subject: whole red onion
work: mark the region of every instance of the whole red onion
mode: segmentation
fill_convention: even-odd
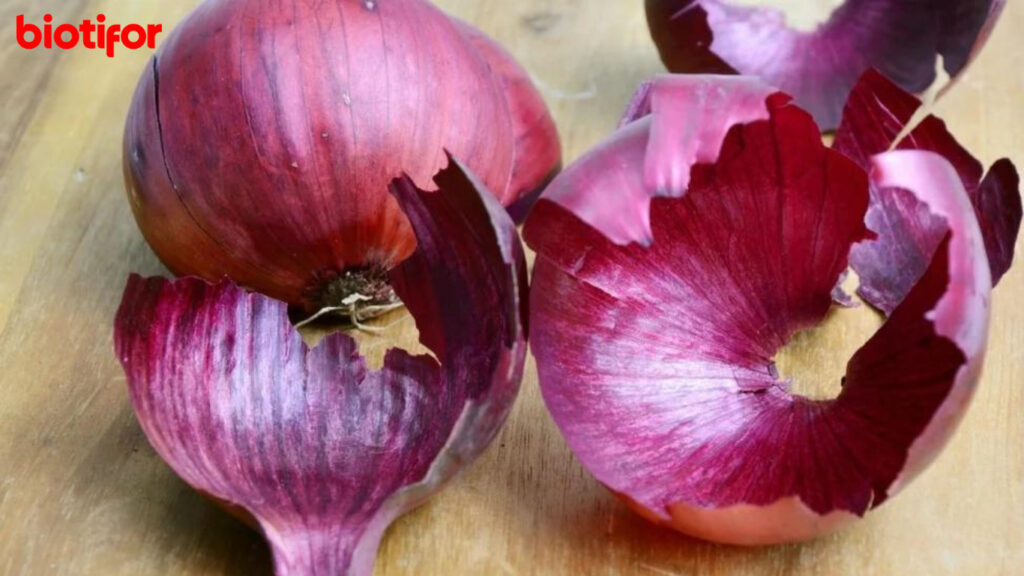
[[[368,305],[388,303],[394,298],[385,273],[411,254],[416,244],[408,222],[387,190],[389,182],[405,174],[423,188],[446,162],[445,151],[460,159],[506,207],[517,203],[517,213],[560,167],[560,147],[554,123],[526,74],[510,56],[482,34],[450,18],[424,0],[328,0],[324,2],[285,4],[263,0],[206,0],[168,37],[140,82],[129,113],[124,142],[124,168],[133,211],[144,236],[162,261],[174,272],[215,281],[227,276],[240,284],[310,311],[357,301]]]

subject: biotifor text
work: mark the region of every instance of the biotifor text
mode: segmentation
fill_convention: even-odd
[[[66,50],[72,49],[80,45],[87,49],[105,50],[107,57],[114,58],[115,48],[119,44],[130,50],[140,49],[144,46],[151,49],[155,48],[156,37],[162,32],[162,25],[156,24],[143,25],[133,24],[122,26],[118,24],[107,25],[105,14],[96,15],[95,23],[88,19],[82,21],[80,25],[64,24],[53,26],[53,16],[46,13],[41,26],[25,22],[25,15],[18,15],[16,31],[18,44],[23,48],[31,50],[41,47],[47,49],[56,48]]]

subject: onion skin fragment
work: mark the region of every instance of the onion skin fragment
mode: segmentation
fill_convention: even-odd
[[[155,450],[190,486],[255,519],[272,546],[277,575],[369,575],[382,533],[393,520],[425,500],[488,446],[508,415],[519,388],[526,352],[525,258],[515,227],[505,210],[455,160],[435,179],[439,192],[421,192],[409,178],[397,179],[391,188],[417,233],[418,251],[392,272],[392,282],[420,326],[421,338],[438,359],[390,350],[380,371],[368,370],[351,337],[337,332],[310,350],[289,322],[286,303],[243,290],[227,280],[213,286],[200,279],[130,278],[115,325],[115,343],[141,427]]]
[[[753,78],[721,77],[691,77],[662,75],[640,87],[620,122],[621,130],[612,138],[597,146],[577,163],[601,167],[597,172],[601,180],[614,182],[618,190],[596,202],[586,194],[594,184],[595,176],[593,171],[575,170],[561,178],[559,187],[550,187],[545,193],[546,198],[571,210],[585,221],[599,228],[613,241],[619,244],[637,243],[648,244],[652,241],[649,213],[650,199],[661,196],[678,197],[684,195],[689,184],[692,164],[710,161],[716,157],[730,125],[736,121],[768,118],[766,99],[776,91]],[[621,168],[642,162],[644,168],[641,174]],[[694,126],[701,132],[686,133],[679,130]],[[680,101],[686,102],[687,106],[673,105]],[[648,117],[658,117],[659,121],[651,122]]]
[[[825,148],[811,116],[777,93],[765,97],[768,118],[734,122],[714,158],[692,165],[690,184],[683,196],[646,199],[620,185],[642,183],[655,121],[722,122],[723,118],[698,118],[684,111],[635,119],[599,146],[602,156],[586,155],[563,171],[538,203],[523,229],[527,243],[537,252],[531,295],[531,340],[544,400],[574,453],[595,478],[648,519],[700,538],[744,546],[806,540],[840,528],[888,500],[927,466],[951,436],[966,409],[979,377],[988,329],[991,276],[980,229],[960,178],[944,157],[910,149],[873,156],[869,173],[836,150]],[[772,369],[774,356],[797,332],[822,322],[832,303],[832,291],[847,266],[851,246],[874,237],[864,222],[870,202],[869,179],[875,187],[892,187],[916,198],[946,225],[946,232],[925,271],[880,330],[850,360],[840,394],[833,400],[811,400],[792,393]],[[588,217],[586,202],[603,202],[619,194],[634,204],[649,202],[652,243],[623,243]],[[678,98],[678,107],[695,107],[693,100]],[[690,82],[713,82],[715,78],[692,76]],[[698,133],[676,125],[675,134]]]
[[[982,164],[957,142],[940,119],[929,114],[903,138],[896,142],[921,106],[921,101],[903,90],[876,71],[868,71],[859,81],[844,109],[843,120],[837,132],[834,147],[867,170],[871,169],[871,157],[890,149],[931,151],[941,155],[954,166],[970,199],[981,229],[992,275],[992,284],[996,285],[1011,266],[1022,219],[1022,208],[1018,173],[1009,159],[997,160],[985,174]],[[862,298],[886,314],[890,314],[924,272],[946,232],[946,226],[942,219],[930,214],[928,207],[912,195],[901,194],[872,185],[871,190],[872,203],[868,216],[868,226],[880,236],[876,241],[855,246],[851,255],[851,266],[861,279],[858,292]]]
[[[330,283],[347,271],[390,270],[413,252],[416,243],[411,227],[387,189],[392,180],[406,173],[421,188],[444,166],[446,149],[462,160],[507,207],[541,188],[560,165],[560,143],[546,107],[520,67],[503,50],[480,51],[481,35],[422,0],[339,0],[291,6],[264,0],[206,0],[170,34],[140,81],[129,113],[124,138],[124,168],[129,197],[138,226],[157,255],[176,275],[194,275],[215,283],[224,277],[310,313],[339,304],[330,297]]]
[[[936,59],[941,56],[944,69],[951,78],[948,89],[983,47],[1005,5],[1005,0],[925,0],[917,3],[898,0],[846,0],[814,31],[800,31],[787,26],[785,15],[774,8],[736,5],[726,0],[645,0],[649,27],[662,59],[672,73],[754,75],[794,96],[797,103],[813,114],[821,129],[832,130],[839,124],[842,108],[851,90],[863,73],[874,67],[912,93],[923,93],[936,81]]]

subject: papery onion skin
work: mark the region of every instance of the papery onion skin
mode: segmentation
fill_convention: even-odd
[[[969,197],[980,226],[992,275],[992,284],[996,285],[1012,264],[1014,251],[1022,220],[1022,204],[1016,167],[1007,159],[998,160],[985,173],[982,164],[952,136],[940,118],[930,115],[915,125],[904,138],[896,142],[921,106],[921,102],[876,71],[868,71],[854,88],[844,109],[843,120],[836,134],[834,147],[867,170],[871,168],[871,157],[893,148],[901,150],[926,150],[942,155],[955,169]],[[851,255],[851,267],[857,272],[860,282],[858,293],[866,301],[887,314],[897,306],[925,271],[948,228],[941,218],[931,215],[927,206],[913,196],[880,189],[873,185],[871,189],[872,202],[868,215],[868,227],[879,233],[879,240],[855,246]]]
[[[411,254],[416,244],[410,226],[387,189],[391,180],[406,173],[421,187],[445,164],[445,149],[461,159],[505,205],[511,205],[540,188],[560,164],[558,137],[546,108],[521,68],[501,50],[480,51],[480,33],[467,38],[466,29],[423,0],[332,0],[316,4],[283,5],[265,0],[207,0],[179,25],[161,47],[139,85],[129,113],[124,142],[125,175],[133,211],[146,240],[172,272],[217,281],[224,277],[310,312],[339,303],[328,287],[347,271],[381,276]]]
[[[289,322],[286,304],[242,289],[227,281],[214,286],[194,277],[177,280],[130,278],[116,322],[115,341],[138,419],[153,447],[183,479],[200,491],[254,518],[272,546],[277,575],[369,575],[382,533],[394,519],[425,500],[487,447],[508,415],[518,391],[526,355],[525,258],[515,227],[503,208],[457,164],[437,176],[438,192],[421,192],[406,178],[395,182],[393,189],[417,233],[418,251],[392,272],[392,282],[420,326],[421,339],[437,357],[389,350],[381,370],[369,370],[349,335],[336,332],[310,350]]]
[[[587,153],[586,159],[577,161],[577,165],[584,163],[597,168],[590,170],[574,170],[560,177],[558,186],[548,187],[544,196],[547,200],[564,206],[586,222],[600,229],[613,241],[619,244],[637,243],[650,244],[652,237],[649,218],[651,198],[662,196],[677,197],[684,195],[690,180],[690,169],[696,162],[707,162],[716,157],[731,122],[768,118],[767,98],[776,91],[753,78],[716,77],[711,82],[692,82],[682,77],[664,75],[640,87],[620,122],[621,131]],[[660,105],[659,113],[671,117],[665,126],[654,126],[647,122],[633,122],[647,116]],[[616,192],[604,194],[599,203],[589,195],[591,188],[613,182]],[[670,105],[676,98],[684,98],[694,105],[684,111]],[[673,126],[696,126],[694,134],[679,133]],[[642,171],[622,169],[642,164]]]
[[[531,290],[531,343],[546,404],[575,454],[597,479],[649,519],[704,539],[748,545],[804,540],[837,529],[887,500],[926,466],[948,440],[964,412],[978,381],[987,334],[991,277],[979,227],[960,179],[940,156],[920,151],[898,151],[873,158],[871,176],[877,185],[906,188],[946,222],[948,232],[929,267],[881,330],[851,359],[841,393],[834,400],[814,401],[792,394],[772,369],[773,356],[796,332],[819,323],[830,309],[833,288],[846,268],[851,246],[873,237],[863,221],[869,205],[868,174],[837,151],[825,149],[810,117],[777,94],[765,97],[768,120],[737,120],[713,159],[693,165],[690,156],[678,157],[680,167],[692,166],[690,185],[681,197],[644,197],[642,176],[652,157],[668,150],[654,146],[653,126],[660,122],[727,122],[727,117],[703,117],[686,113],[703,105],[699,99],[669,99],[626,126],[555,179],[526,223],[525,240],[538,253]],[[630,224],[593,218],[586,202],[601,203],[629,197],[631,206],[650,202],[651,244],[621,242],[615,233]],[[649,92],[675,83],[718,83],[717,77],[656,78]],[[623,220],[642,218],[624,208]]]
[[[735,5],[727,0],[646,0],[648,23],[662,58],[669,70],[678,73],[735,73],[758,76],[794,96],[798,104],[812,113],[822,129],[836,129],[847,94],[866,70],[876,68],[910,92],[923,93],[936,80],[936,59],[941,55],[945,71],[955,81],[984,45],[1005,4],[1005,0],[927,0],[919,3],[896,0],[846,0],[815,31],[799,31],[787,26],[784,14],[773,8]]]

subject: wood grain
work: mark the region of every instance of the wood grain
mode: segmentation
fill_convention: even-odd
[[[136,230],[121,186],[120,134],[130,95],[149,54],[123,51],[115,60],[85,49],[59,53],[20,50],[10,36],[15,14],[52,11],[60,22],[104,12],[111,21],[174,24],[193,2],[88,0],[8,0],[0,9],[0,20],[8,31],[0,43],[0,347],[0,575],[268,574],[270,557],[259,537],[202,499],[175,477],[146,444],[130,410],[122,374],[112,353],[111,320],[128,272],[165,273]],[[964,425],[940,460],[903,494],[849,530],[810,544],[757,549],[730,548],[699,542],[647,525],[610,497],[573,459],[543,408],[532,363],[515,414],[491,450],[443,494],[392,527],[381,550],[377,575],[687,575],[691,574],[1010,575],[1024,572],[1024,266],[1018,265],[996,291],[990,353],[982,386]],[[568,160],[575,158],[609,132],[637,82],[662,70],[649,40],[639,0],[443,0],[440,6],[478,25],[504,43],[533,72],[560,124]],[[1011,2],[987,49],[938,110],[956,135],[987,163],[1003,155],[1024,163],[1024,116],[1019,112],[1024,90],[1019,39],[1024,32],[1024,4]],[[822,329],[799,338],[782,366],[806,391],[834,395],[846,354],[862,341],[874,320],[860,312],[835,314]]]

